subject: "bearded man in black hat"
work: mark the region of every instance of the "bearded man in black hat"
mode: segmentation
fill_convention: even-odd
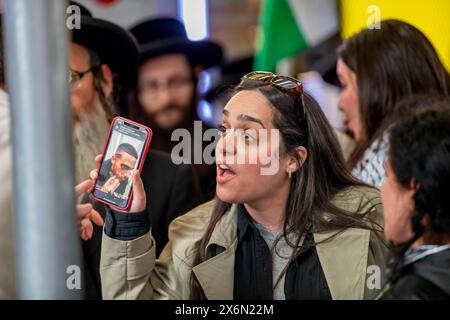
[[[134,78],[138,59],[138,49],[136,41],[130,33],[113,23],[92,17],[87,9],[79,5],[81,9],[81,28],[72,30],[72,42],[69,47],[70,87],[73,116],[73,125],[75,152],[76,176],[77,184],[87,179],[91,170],[96,167],[95,156],[101,153],[107,137],[110,121],[115,114],[117,106],[116,102],[121,90],[126,89]],[[173,219],[194,207],[198,201],[198,184],[189,165],[176,165],[171,162],[170,156],[161,152],[149,151],[141,175],[147,195],[147,210],[152,226],[152,232],[158,244],[157,255],[167,242],[168,225]],[[87,265],[86,284],[87,298],[101,298],[99,268],[102,228],[95,226],[92,239],[83,243],[83,253]],[[95,204],[95,208],[104,216],[104,205]],[[88,201],[87,196],[82,201]]]
[[[130,111],[131,118],[151,126],[155,134],[151,148],[171,153],[173,147],[180,142],[171,140],[172,132],[178,128],[187,129],[194,138],[194,121],[200,120],[197,113],[197,88],[198,76],[201,71],[221,63],[223,55],[221,47],[216,43],[209,41],[189,41],[184,25],[178,20],[171,18],[160,18],[144,21],[131,28],[130,32],[135,36],[139,43],[139,63],[136,89],[131,98]],[[209,197],[209,193],[213,190],[214,180],[214,167],[192,162],[199,176],[205,199]],[[202,124],[202,133],[208,128]],[[193,140],[190,145],[195,145]]]

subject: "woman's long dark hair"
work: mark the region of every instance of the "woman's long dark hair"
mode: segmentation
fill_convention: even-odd
[[[351,186],[359,186],[364,185],[352,177],[348,171],[336,137],[331,127],[317,102],[309,95],[295,95],[283,92],[270,84],[253,80],[243,80],[236,89],[237,93],[244,90],[256,90],[263,94],[273,107],[273,123],[280,133],[284,153],[295,157],[300,162],[296,148],[303,145],[308,151],[308,157],[299,170],[292,174],[290,192],[287,200],[283,235],[289,245],[298,248],[300,240],[305,233],[313,230],[306,230],[308,225],[313,224],[314,232],[333,230],[344,230],[351,227],[370,229],[378,227],[378,231],[382,232],[382,228],[374,223],[368,214],[371,209],[367,210],[363,213],[358,209],[354,212],[347,212],[333,205],[331,201],[335,194]],[[217,223],[232,205],[216,198],[211,218],[204,235],[195,245],[193,267],[207,260],[206,246]],[[190,282],[192,299],[201,299],[206,297],[192,272]],[[298,235],[296,244],[290,243],[286,235],[293,232]],[[327,218],[323,216],[324,211],[328,214]]]
[[[338,56],[356,75],[357,79],[359,103],[363,126],[368,138],[366,142],[357,147],[350,158],[350,167],[354,167],[372,142],[382,135],[381,129],[383,121],[388,121],[399,101],[414,94],[438,94],[448,96],[450,92],[450,76],[440,60],[432,44],[422,32],[408,23],[396,20],[386,20],[381,22],[380,29],[366,29],[353,36],[344,42],[338,50]]]

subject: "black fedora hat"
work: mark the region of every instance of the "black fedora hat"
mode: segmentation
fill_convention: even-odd
[[[138,43],[132,34],[123,28],[111,22],[101,19],[92,17],[88,9],[84,9],[79,4],[81,11],[80,24],[80,29],[72,29],[72,41],[96,52],[100,58],[102,63],[107,64],[116,75],[121,86],[126,87],[132,85],[135,77],[139,56]],[[70,2],[71,4],[78,5],[77,3]]]
[[[169,53],[183,53],[187,55],[192,65],[196,66],[199,65],[203,66],[205,69],[221,63],[223,58],[223,52],[221,46],[213,42],[205,40],[201,41],[193,41],[189,40],[183,23],[176,19],[172,18],[158,18],[141,22],[130,29],[130,31],[136,38],[140,46],[139,52],[140,54],[140,63],[144,63],[146,60]]]

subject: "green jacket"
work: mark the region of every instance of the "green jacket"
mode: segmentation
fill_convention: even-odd
[[[155,245],[150,233],[131,241],[120,241],[103,235],[100,271],[102,282],[103,299],[190,299],[190,275],[194,272],[208,299],[233,299],[235,250],[237,246],[237,206],[233,205],[217,224],[206,249],[210,253],[212,248],[219,249],[216,254],[206,261],[192,268],[194,244],[203,236],[209,221],[213,205],[212,201],[200,206],[173,221],[169,229],[169,241],[158,259],[155,259]],[[375,232],[363,229],[348,228],[329,240],[316,244],[317,253],[333,299],[369,299],[375,297],[383,285],[388,250],[383,240],[376,236]],[[365,213],[371,208],[370,214],[379,224],[383,226],[383,213],[378,191],[364,187],[353,187],[336,195],[333,200],[334,204],[351,212]],[[327,239],[336,232],[313,233],[315,241],[320,242]]]

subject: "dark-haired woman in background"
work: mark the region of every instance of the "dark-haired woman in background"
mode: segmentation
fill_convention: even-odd
[[[398,247],[398,256],[392,267],[391,279],[381,298],[386,299],[450,299],[450,131],[450,101],[435,103],[428,109],[418,111],[396,123],[390,133],[388,159],[386,165],[387,178],[381,190],[385,216],[385,236]]]
[[[149,233],[150,225],[138,212],[126,213],[108,212],[103,243],[101,269],[103,298],[153,299],[372,299],[381,289],[387,250],[382,233],[382,210],[378,191],[355,180],[347,170],[334,133],[317,103],[310,96],[303,93],[301,83],[292,78],[277,76],[264,72],[256,72],[245,76],[234,95],[224,109],[221,136],[216,149],[217,178],[216,199],[197,208],[174,221],[169,228],[169,243],[155,262],[154,242]],[[253,163],[246,158],[256,154],[261,155],[261,151],[272,155],[270,166],[275,165],[278,170],[263,173],[270,165],[259,158]],[[135,197],[133,207],[138,211],[145,208],[145,203],[137,203],[144,192],[138,180],[134,180]],[[367,281],[377,271],[376,282]],[[271,138],[273,132],[279,132],[279,139]],[[233,158],[246,160],[237,163]]]
[[[385,175],[384,164],[388,147],[388,135],[386,130],[396,109],[398,102],[415,94],[424,94],[448,96],[450,92],[450,76],[439,59],[438,55],[430,42],[421,31],[407,23],[395,20],[386,20],[381,22],[381,28],[374,30],[364,30],[345,41],[338,50],[338,57],[337,71],[342,87],[339,108],[343,112],[345,124],[358,145],[350,157],[350,166],[354,175],[362,181],[377,187],[382,185]]]

